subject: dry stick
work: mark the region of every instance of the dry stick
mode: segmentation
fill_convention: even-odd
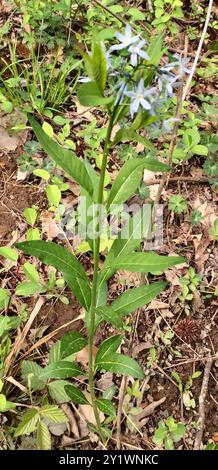
[[[121,429],[122,413],[124,396],[126,388],[127,381],[127,377],[123,376],[122,379],[121,383],[120,388],[118,399],[117,418],[117,432],[116,434],[117,444],[116,446],[117,450],[121,450]]]
[[[192,450],[200,450],[203,434],[205,422],[205,402],[208,389],[208,385],[210,373],[213,362],[213,358],[209,357],[207,360],[204,372],[204,376],[203,378],[201,390],[199,398],[199,429],[196,436],[194,444],[194,449]]]
[[[195,59],[193,63],[191,71],[183,91],[182,101],[184,101],[188,92],[191,82],[195,72],[203,44],[206,34],[210,19],[211,12],[213,4],[213,0],[210,0],[209,2],[207,14],[204,26],[202,33],[196,53]]]
[[[213,2],[213,0],[210,0],[209,2],[207,14],[204,26],[196,53],[195,59],[193,63],[191,71],[183,90],[180,90],[181,96],[178,96],[177,106],[176,113],[176,119],[178,119],[180,115],[183,103],[185,99],[188,92],[191,81],[194,75],[199,58],[207,30],[209,23]],[[168,164],[171,165],[173,152],[176,144],[179,124],[177,120],[174,125],[172,133],[172,137],[170,145],[169,150]],[[154,206],[158,204],[161,196],[162,191],[168,179],[169,175],[165,173],[162,178],[161,182],[159,186],[158,192],[155,199]]]
[[[13,359],[19,352],[31,327],[33,322],[38,314],[41,308],[45,301],[42,297],[39,297],[39,298],[34,308],[31,313],[29,319],[21,332],[17,337],[14,344],[12,349],[6,359],[5,364],[5,370],[4,372],[5,376],[6,376],[10,368]]]

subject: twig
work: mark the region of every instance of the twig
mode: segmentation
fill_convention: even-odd
[[[31,327],[33,322],[41,309],[41,308],[45,301],[43,297],[39,297],[39,298],[33,310],[32,311],[30,316],[26,324],[21,332],[17,337],[15,341],[12,349],[6,359],[5,364],[5,368],[4,373],[6,376],[10,368],[12,361],[13,358],[16,357],[22,347],[28,333]]]
[[[117,431],[116,435],[117,443],[117,450],[121,450],[121,427],[123,402],[125,392],[126,388],[127,381],[127,377],[123,376],[122,379],[121,383],[120,388],[118,399],[117,418]]]
[[[208,183],[208,177],[189,177],[183,176],[185,177],[179,176],[177,177],[169,177],[168,182],[170,183],[174,183],[185,182],[189,183],[189,182],[194,184],[199,183]],[[148,186],[149,186],[161,183],[161,179],[157,179],[155,180],[151,180],[147,182],[145,180],[145,184]]]
[[[107,7],[107,6],[103,4],[98,0],[92,0],[93,2],[94,3],[99,6],[99,7],[103,9],[108,13],[119,21],[124,25],[128,24],[127,23],[124,19],[117,14],[110,10],[111,9]]]
[[[196,436],[194,444],[194,450],[200,450],[203,434],[205,422],[205,402],[208,389],[208,385],[210,373],[213,362],[213,358],[211,357],[210,356],[207,360],[205,367],[204,373],[201,390],[199,398],[199,429]]]
[[[187,80],[186,84],[184,88],[182,97],[182,101],[184,101],[188,92],[190,85],[196,69],[199,58],[203,44],[205,38],[209,23],[210,19],[211,12],[213,4],[213,0],[210,0],[209,2],[207,14],[204,26],[196,53],[195,57],[190,74]]]

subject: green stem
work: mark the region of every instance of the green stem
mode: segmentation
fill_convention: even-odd
[[[102,434],[101,425],[98,409],[96,405],[95,399],[94,382],[94,376],[95,374],[93,356],[94,335],[95,329],[95,310],[97,302],[98,276],[99,259],[100,247],[100,225],[98,222],[97,226],[97,230],[98,236],[96,240],[94,254],[94,268],[92,290],[91,300],[91,304],[89,312],[90,317],[89,336],[88,340],[89,360],[89,387],[93,409],[96,421],[98,431],[103,443],[105,443],[105,439]],[[97,204],[100,205],[103,203],[103,198],[105,175],[107,165],[107,161],[109,152],[109,148],[111,133],[113,126],[114,119],[117,107],[111,115],[107,131],[104,148],[103,158],[100,175]]]

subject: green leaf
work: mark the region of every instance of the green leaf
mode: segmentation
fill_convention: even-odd
[[[24,379],[28,386],[29,386],[34,390],[41,390],[45,388],[46,382],[46,380],[39,380],[39,375],[43,372],[43,368],[36,363],[36,362],[28,360],[23,360],[21,366],[21,371],[23,380]]]
[[[78,90],[78,91],[77,95],[80,103],[84,106],[90,107],[94,107],[102,105],[106,105],[112,102],[113,97],[103,97],[98,87],[95,82],[91,81],[91,82],[84,83]]]
[[[34,265],[28,262],[25,262],[23,266],[23,270],[26,276],[30,281],[34,283],[39,284],[40,280],[39,275]]]
[[[28,223],[31,225],[34,225],[36,221],[37,216],[37,212],[35,208],[25,208],[23,212],[23,215]]]
[[[66,416],[62,410],[56,405],[45,405],[41,407],[39,411],[40,415],[41,416],[46,419],[49,423],[64,423],[68,421],[68,420]]]
[[[111,263],[115,258],[117,262],[120,256],[125,256],[140,246],[140,243],[143,238],[146,238],[151,224],[151,205],[146,205],[130,218],[127,224],[125,224],[115,240],[105,260],[103,269],[100,275],[100,285],[107,280],[113,275],[115,270],[108,268],[111,264]]]
[[[116,415],[116,409],[112,402],[111,401],[107,399],[101,398],[96,400],[97,407],[98,407],[100,411],[109,416],[111,416],[115,417]]]
[[[38,228],[31,228],[29,229],[28,229],[26,233],[26,237],[27,241],[31,241],[40,240],[40,232]]]
[[[64,359],[77,352],[83,349],[87,343],[87,341],[80,332],[68,332],[61,338],[60,351],[60,359]]]
[[[148,272],[153,273],[163,271],[171,267],[185,262],[185,258],[178,256],[179,257],[173,256],[162,256],[152,252],[143,253],[141,252],[139,253],[132,253],[127,256],[119,257],[119,259],[113,261],[111,267],[115,268],[116,270],[121,269],[132,272],[141,272],[139,273]]]
[[[65,387],[65,391],[71,400],[77,404],[89,404],[89,403],[82,391],[78,389],[78,388],[71,384],[69,384]]]
[[[27,281],[29,282],[23,282],[18,284],[16,288],[15,293],[18,296],[22,296],[27,297],[32,295],[38,292],[40,292],[41,288],[41,286],[40,285],[35,283],[36,282],[31,282]]]
[[[158,429],[157,428],[154,434],[153,441],[156,445],[161,446],[163,445],[164,440],[166,437],[168,432],[166,427],[164,423],[165,422],[159,422]]]
[[[202,145],[198,144],[200,145],[196,145],[191,149],[193,153],[201,156],[207,156],[208,154],[208,148],[206,146]]]
[[[110,306],[113,311],[120,316],[126,315],[132,313],[137,309],[147,304],[159,294],[164,290],[168,283],[163,281],[157,281],[159,282],[154,282],[149,285],[146,285],[131,289],[128,290],[119,296],[116,300],[112,302]]]
[[[42,128],[47,135],[51,138],[53,138],[54,134],[53,128],[52,127],[48,122],[44,121],[42,127]]]
[[[69,385],[69,382],[66,380],[54,380],[48,384],[48,387],[49,393],[53,400],[54,400],[59,403],[65,403],[70,401],[70,397],[68,395],[65,390],[65,387]]]
[[[6,257],[5,258],[15,262],[18,260],[18,254],[16,249],[8,247],[9,246],[4,246],[0,247],[0,256]]]
[[[123,337],[121,336],[123,335],[114,335],[116,336],[112,336],[109,338],[104,340],[101,344],[96,355],[96,361],[100,361],[100,360],[104,359],[105,356],[107,356],[112,353],[116,352],[120,345],[121,345]]]
[[[179,441],[184,435],[186,431],[186,426],[181,423],[177,423],[175,429],[174,428],[171,432],[172,436],[174,442],[179,442]]]
[[[39,376],[39,380],[44,380],[54,378],[64,378],[62,379],[74,377],[81,375],[85,375],[84,374],[81,369],[77,364],[66,361],[57,361],[57,362],[50,364],[46,367],[43,370]]]
[[[106,321],[106,322],[111,324],[115,326],[120,329],[123,325],[122,321],[118,314],[109,306],[106,305],[104,306],[97,307],[95,311],[98,318],[99,323],[102,321]]]
[[[160,162],[154,159],[150,158],[134,158],[136,159],[131,159],[124,164],[113,183],[112,187],[110,191],[107,203],[107,208],[109,208],[111,204],[120,204],[126,201],[137,189],[142,177],[143,167],[151,171],[167,171],[168,167]]]
[[[4,394],[0,394],[0,413],[3,413],[11,410],[16,408],[16,404],[12,402],[8,401],[7,400]]]
[[[116,134],[112,143],[112,147],[113,146],[120,142],[124,142],[128,141],[128,142],[132,141],[135,142],[142,143],[146,149],[148,149],[152,151],[156,151],[154,146],[149,140],[144,137],[140,135],[132,128],[125,127],[118,130]]]
[[[29,121],[38,140],[42,146],[44,150],[56,163],[58,165],[87,191],[91,196],[93,192],[93,188],[91,180],[83,162],[70,150],[66,149],[62,147],[49,137],[48,137],[39,124],[30,114],[28,116]]]
[[[149,64],[150,63],[156,66],[159,64],[161,57],[163,52],[162,49],[164,34],[161,34],[153,39],[150,44],[147,50],[147,53],[150,58]]]
[[[105,88],[106,82],[106,60],[104,51],[102,46],[101,43],[94,40],[93,42],[92,51],[92,66],[93,76],[94,80],[100,91],[102,95],[103,93]]]
[[[51,436],[47,426],[43,422],[39,421],[38,423],[37,430],[36,441],[37,449],[40,450],[50,450],[51,448]]]
[[[33,174],[38,177],[43,179],[43,180],[47,181],[49,180],[51,176],[49,172],[43,169],[37,169],[33,171]]]
[[[39,418],[39,414],[38,409],[34,408],[32,408],[25,412],[20,423],[15,431],[14,436],[17,437],[21,435],[28,435],[35,431],[36,429]]]
[[[145,19],[145,14],[143,12],[136,8],[132,7],[128,9],[128,15],[132,16],[134,19],[135,20],[139,20],[144,21]]]
[[[61,200],[61,192],[57,185],[51,184],[53,185],[48,185],[46,189],[46,195],[48,199],[50,206],[53,206],[58,207],[59,204]]]
[[[98,370],[103,370],[110,371],[114,373],[133,377],[141,380],[144,376],[144,372],[135,360],[127,356],[120,354],[116,353],[112,353],[104,356],[103,358],[99,360],[96,354],[96,358],[95,365]]]
[[[6,309],[8,305],[10,299],[10,295],[6,288],[0,288],[0,309]]]
[[[28,242],[23,242],[15,245],[17,248],[32,256],[36,256],[42,262],[53,266],[62,273],[65,280],[83,306],[87,309],[89,308],[91,295],[90,288],[87,277],[82,266],[79,262],[76,257],[63,247],[52,242],[38,241],[32,241]]]

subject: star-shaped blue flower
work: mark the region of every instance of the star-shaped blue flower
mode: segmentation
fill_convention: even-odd
[[[131,98],[130,109],[130,114],[133,119],[134,115],[138,110],[141,105],[145,110],[149,110],[151,109],[151,105],[148,99],[144,98],[149,97],[155,93],[156,93],[156,89],[155,87],[146,89],[144,87],[144,81],[145,80],[141,79],[138,84],[134,91],[127,91],[126,90],[125,95]]]
[[[138,41],[139,37],[138,35],[132,36],[132,31],[130,25],[127,25],[125,28],[125,34],[120,34],[122,33],[117,32],[115,36],[120,42],[120,44],[116,44],[110,47],[110,52],[117,50],[120,50],[128,48],[131,45]]]
[[[140,41],[134,44],[129,47],[129,51],[131,54],[130,61],[132,66],[136,66],[137,64],[138,56],[144,59],[149,60],[150,60],[150,57],[148,55],[142,48],[146,43],[144,40],[140,40]]]

